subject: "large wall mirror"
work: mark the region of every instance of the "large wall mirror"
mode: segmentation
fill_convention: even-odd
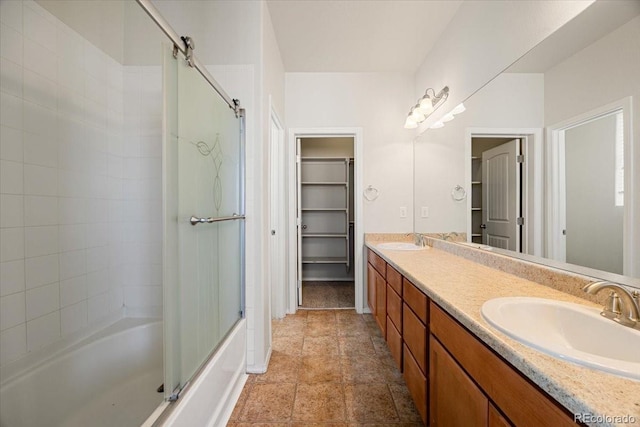
[[[428,129],[415,140],[414,231],[420,233],[455,233],[484,248],[639,287],[640,269],[640,1],[597,1],[465,101],[466,110],[440,128]],[[455,106],[443,106],[444,111]]]

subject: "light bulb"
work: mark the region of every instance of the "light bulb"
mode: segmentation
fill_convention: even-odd
[[[444,127],[444,123],[442,121],[438,121],[436,122],[429,127],[432,129],[436,129]]]
[[[408,116],[406,120],[404,126],[405,129],[414,129],[418,127],[417,123],[413,120],[411,116]]]
[[[465,111],[466,109],[463,103],[461,103],[455,107],[450,113],[454,115],[459,114]]]
[[[446,115],[442,117],[440,121],[444,123],[444,122],[448,122],[454,119],[454,115],[451,113],[447,113]]]
[[[419,105],[416,105],[412,110],[410,115],[411,119],[417,123],[421,122],[425,120],[425,116],[422,112],[419,107]]]
[[[429,96],[425,95],[420,101],[419,104],[419,108],[422,113],[426,116],[432,113],[434,109],[433,107],[432,100]]]

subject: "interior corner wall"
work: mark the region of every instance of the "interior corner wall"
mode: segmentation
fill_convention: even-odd
[[[379,197],[373,201],[364,201],[364,232],[381,232],[408,233],[413,231],[413,133],[403,128],[405,118],[413,97],[413,84],[412,73],[285,73],[285,105],[288,128],[321,128],[362,127],[363,159],[355,159],[363,165],[363,188],[371,185],[379,190]],[[400,207],[407,207],[407,218],[400,218]]]
[[[586,8],[593,0],[570,1],[566,0],[552,1],[524,0],[515,2],[497,1],[478,1],[464,2],[434,47],[428,54],[416,73],[414,99],[421,97],[427,88],[431,87],[438,91],[445,86],[449,86],[450,90],[448,108],[442,108],[419,126],[419,134],[455,106],[467,98],[540,42]]]
[[[632,161],[635,167],[633,180],[636,184],[634,190],[634,211],[640,213],[640,147],[640,74],[640,15],[594,43],[546,72],[545,77],[545,125],[550,126],[629,96],[633,98],[632,108],[634,152]],[[634,239],[636,251],[636,258],[632,264],[636,269],[633,273],[636,277],[640,275],[640,226],[635,226]]]

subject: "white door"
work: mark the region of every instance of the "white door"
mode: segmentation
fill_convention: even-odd
[[[286,315],[285,290],[286,258],[285,250],[285,210],[284,195],[283,153],[284,145],[282,128],[276,117],[272,115],[270,122],[270,245],[269,257],[270,261],[271,300],[272,306],[272,317],[282,318]]]
[[[297,213],[296,223],[297,235],[297,281],[298,305],[302,306],[302,229],[302,221],[301,198],[301,139],[297,137],[296,142],[296,185],[297,189],[296,193]]]
[[[482,153],[482,169],[483,223],[483,243],[495,247],[516,251],[520,251],[520,227],[517,220],[520,215],[520,177],[517,159],[520,152],[520,142],[518,138]]]

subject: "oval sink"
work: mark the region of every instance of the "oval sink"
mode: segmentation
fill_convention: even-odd
[[[481,310],[483,318],[494,327],[520,342],[552,356],[585,366],[640,381],[640,331],[620,325],[600,315],[600,310],[582,305],[538,298],[522,297],[495,298],[484,303]]]
[[[421,247],[409,242],[387,242],[385,243],[381,243],[376,245],[377,248],[382,249],[391,250],[408,251],[423,250],[428,247]]]

